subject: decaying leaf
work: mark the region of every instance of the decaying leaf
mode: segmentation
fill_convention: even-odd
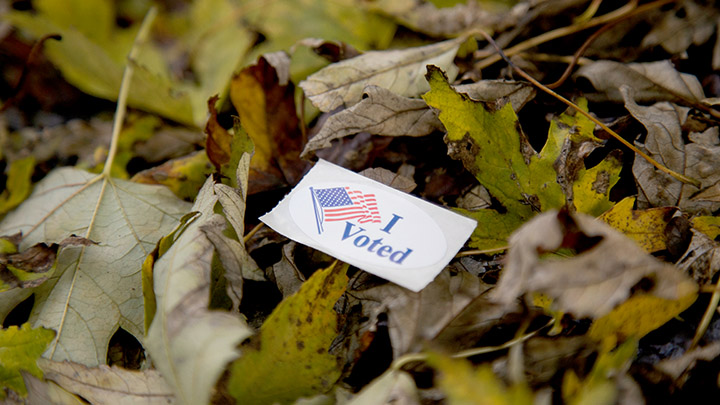
[[[213,179],[208,178],[191,210],[199,212],[200,216],[190,224],[168,250],[155,264],[153,270],[154,288],[157,304],[157,312],[149,329],[145,342],[149,353],[154,363],[174,392],[179,403],[186,404],[208,403],[214,386],[228,363],[240,355],[236,346],[254,332],[239,317],[223,311],[212,311],[208,310],[211,264],[214,248],[202,228],[224,228],[226,220],[218,214],[214,214],[214,208],[219,200]]]
[[[63,168],[54,171],[36,185],[32,195],[0,223],[0,234],[24,233],[21,250],[37,243],[56,243],[75,233],[99,244],[64,248],[58,253],[57,268],[49,279],[38,287],[0,293],[0,313],[3,317],[19,303],[31,294],[35,294],[35,304],[30,320],[33,325],[55,329],[58,335],[45,356],[56,361],[69,360],[90,366],[106,363],[108,342],[117,329],[121,327],[142,341],[143,331],[143,316],[140,271],[143,260],[163,234],[169,232],[188,209],[188,204],[178,199],[168,190],[161,187],[138,184],[101,175],[97,176],[73,168]]]
[[[604,101],[623,102],[623,96],[619,89],[624,85],[628,86],[634,90],[635,102],[649,102],[686,100],[693,102],[697,102],[705,98],[701,85],[696,76],[679,72],[675,69],[670,61],[663,61],[643,63],[633,63],[625,64],[613,61],[601,60],[580,68],[575,77],[587,78],[598,93],[585,93],[590,101]]]
[[[313,274],[294,295],[282,301],[262,325],[258,341],[259,349],[244,348],[242,357],[232,364],[228,385],[229,393],[240,403],[289,403],[300,397],[328,391],[340,375],[341,367],[336,356],[329,353],[330,346],[337,335],[338,316],[334,309],[335,303],[345,291],[347,284],[347,265],[334,264]]]
[[[294,185],[300,178],[308,164],[297,157],[302,147],[303,138],[300,129],[294,100],[295,88],[291,82],[282,85],[276,69],[262,56],[257,63],[246,68],[233,77],[230,87],[230,98],[240,117],[240,124],[252,141],[255,148],[250,164],[250,185],[253,193],[287,184]],[[264,179],[262,183],[255,179]]]
[[[45,380],[51,381],[69,392],[79,396],[93,404],[142,404],[149,405],[172,404],[176,402],[172,391],[158,371],[150,369],[142,371],[137,371],[103,365],[93,368],[70,362],[55,362],[41,358],[38,362],[40,368],[43,372]]]
[[[357,57],[332,64],[310,76],[300,84],[306,95],[316,107],[325,112],[331,111],[341,106],[352,106],[361,100],[364,89],[369,85],[374,85],[388,90],[400,96],[411,97],[420,95],[429,89],[424,77],[427,64],[437,65],[448,73],[452,80],[457,73],[457,67],[453,64],[453,60],[464,38],[460,38],[425,46],[400,50],[376,51],[367,52]]]
[[[631,239],[647,252],[651,253],[663,250],[667,248],[665,233],[666,228],[677,208],[671,207],[652,208],[644,210],[632,210],[635,201],[635,197],[627,197],[619,202],[611,209],[603,214],[600,219],[612,227]]]
[[[380,312],[387,312],[389,332],[395,358],[406,353],[420,351],[425,343],[435,338],[469,303],[486,289],[477,278],[464,271],[453,275],[447,269],[442,272],[424,289],[416,293],[391,283],[352,293],[363,302],[363,311],[373,320]]]
[[[42,372],[36,363],[55,335],[54,331],[40,327],[31,329],[30,324],[26,323],[20,327],[12,326],[6,329],[0,329],[0,400],[5,398],[5,388],[11,389],[23,396],[28,394],[20,372],[25,371],[38,378],[42,378]]]
[[[525,292],[540,292],[553,298],[559,310],[571,313],[577,316],[598,318],[607,314],[631,295],[631,290],[642,280],[650,280],[644,287],[644,292],[658,298],[668,300],[679,300],[695,296],[697,289],[696,284],[676,268],[651,256],[629,239],[607,225],[584,214],[569,214],[565,211],[544,213],[532,219],[511,236],[506,266],[496,288],[491,293],[491,299],[501,303],[510,303]],[[543,258],[542,254],[555,252],[564,247],[574,249],[577,255],[569,258]]]
[[[639,148],[670,169],[700,181],[702,185],[699,189],[693,185],[685,184],[658,170],[640,156],[636,156],[633,166],[633,171],[640,190],[638,202],[652,206],[678,206],[687,213],[705,212],[709,213],[720,209],[720,170],[714,163],[720,156],[720,143],[718,127],[712,127],[701,133],[691,133],[687,136],[691,142],[684,144],[682,126],[686,119],[689,109],[665,102],[657,103],[646,108],[635,103],[631,88],[623,87],[621,91],[625,100],[625,106],[631,114],[647,128],[648,133],[644,143]]]
[[[710,238],[715,239],[720,233],[720,217],[710,216],[697,216],[692,219],[692,224],[693,228],[705,234]]]

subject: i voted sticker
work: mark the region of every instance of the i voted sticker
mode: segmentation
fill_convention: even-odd
[[[447,264],[462,246],[476,227],[475,221],[396,190],[320,159],[313,168],[280,204],[260,219],[270,227],[289,238],[322,251],[357,267],[414,291],[424,288]]]

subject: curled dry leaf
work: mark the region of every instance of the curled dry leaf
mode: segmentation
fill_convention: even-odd
[[[697,290],[696,284],[678,269],[651,256],[629,239],[609,226],[586,215],[552,211],[537,216],[528,222],[511,236],[507,264],[495,289],[490,293],[493,300],[502,303],[510,303],[526,292],[539,292],[554,298],[559,310],[571,313],[579,317],[600,317],[608,313],[630,296],[632,288],[642,279],[650,279],[653,284],[647,293],[655,297],[671,300],[676,300],[692,294]],[[573,248],[578,254],[569,258],[542,258],[541,254],[554,252],[561,248]]]
[[[710,5],[705,7],[697,2],[689,1],[683,1],[675,4],[675,9],[671,12],[664,12],[661,19],[653,24],[651,31],[642,39],[641,47],[648,48],[659,44],[669,53],[675,55],[683,53],[692,45],[700,45],[704,43],[714,34],[719,17],[717,8]]]
[[[373,85],[384,88],[398,95],[408,97],[418,96],[430,89],[425,79],[426,65],[431,64],[441,67],[453,80],[458,70],[453,61],[460,45],[466,39],[460,38],[425,46],[399,50],[371,51],[354,58],[332,64],[310,76],[299,84],[315,107],[325,112],[331,111],[341,106],[351,106],[359,102],[366,86]]]
[[[640,206],[678,206],[683,210],[690,213],[703,212],[713,212],[720,208],[720,168],[715,164],[720,158],[720,143],[718,127],[712,127],[701,133],[689,133],[688,138],[692,141],[686,144],[683,138],[682,126],[686,119],[689,109],[665,102],[657,103],[648,107],[640,106],[634,101],[632,90],[625,85],[621,89],[625,102],[625,106],[632,115],[645,126],[648,132],[644,143],[639,148],[668,168],[689,177],[697,179],[701,182],[701,189],[685,184],[658,170],[640,156],[636,156],[633,166],[633,171],[640,190],[638,201]]]
[[[165,381],[158,371],[151,369],[141,371],[129,370],[115,366],[111,367],[104,365],[92,368],[80,364],[69,362],[55,362],[41,358],[37,363],[44,374],[45,380],[51,381],[69,392],[79,396],[93,404],[115,404],[156,405],[176,403],[172,390]]]
[[[581,67],[576,74],[576,78],[580,77],[588,79],[598,93],[585,93],[590,101],[604,101],[623,102],[623,97],[619,89],[624,85],[631,87],[635,92],[635,101],[640,102],[674,101],[685,100],[691,102],[698,102],[705,98],[701,85],[696,76],[678,72],[669,60],[645,63],[635,63],[625,64],[612,61],[603,60]]]
[[[312,152],[319,149],[330,147],[332,140],[362,132],[368,132],[375,135],[394,136],[425,136],[443,127],[436,115],[423,100],[399,96],[391,91],[374,85],[368,85],[363,92],[363,99],[349,108],[329,117],[317,134],[309,140],[302,153],[301,157],[306,157]]]
[[[430,109],[424,101],[398,95],[387,89],[369,84],[363,91],[362,101],[329,117],[316,135],[309,140],[302,153],[301,157],[307,157],[310,153],[319,149],[330,147],[332,140],[363,132],[368,132],[374,135],[393,136],[409,136],[416,137],[428,135],[443,128],[435,110]],[[456,91],[468,94],[473,100],[495,102],[501,99],[511,104],[517,113],[535,94],[534,89],[526,84],[496,80],[485,80],[470,84],[455,86]]]
[[[237,345],[254,332],[238,317],[222,311],[212,311],[208,308],[212,257],[214,253],[214,247],[207,235],[207,229],[224,228],[226,220],[218,214],[214,214],[214,208],[219,198],[213,179],[209,177],[191,210],[201,213],[184,231],[167,251],[154,265],[153,276],[157,307],[157,311],[145,340],[148,351],[154,363],[173,390],[180,404],[203,404],[209,402],[213,388],[228,362],[239,356]]]

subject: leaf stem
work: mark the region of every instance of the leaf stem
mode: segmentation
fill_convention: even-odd
[[[522,343],[534,336],[543,329],[551,325],[555,322],[555,318],[552,318],[547,324],[534,331],[517,337],[501,345],[495,346],[487,346],[465,350],[451,355],[454,358],[465,358],[488,353],[505,349],[520,343]],[[391,363],[390,369],[395,370],[399,370],[404,366],[412,362],[419,361],[426,361],[428,357],[428,353],[420,352],[422,353],[414,353],[403,355]]]
[[[127,101],[132,77],[134,69],[133,64],[139,52],[140,45],[147,39],[153,22],[157,14],[157,9],[154,5],[147,13],[141,25],[127,58],[128,60],[122,78],[114,120],[110,146],[103,170],[102,176],[110,176],[113,163],[117,152],[120,134],[122,128],[127,107]]]

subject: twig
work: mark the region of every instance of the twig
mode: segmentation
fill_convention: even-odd
[[[243,243],[247,243],[264,225],[265,224],[261,222],[257,225],[251,230],[243,237]]]
[[[707,308],[693,338],[692,342],[688,350],[691,350],[696,347],[700,340],[704,335],[713,317],[720,302],[720,279],[715,285],[714,290]]]
[[[509,249],[509,246],[505,246],[497,248],[482,250],[469,250],[460,252],[454,257],[457,258],[468,256],[478,255],[483,254],[487,254],[501,252],[505,250]]]
[[[556,29],[545,33],[518,44],[508,49],[504,54],[511,56],[549,41],[581,31],[595,26],[604,24],[619,18],[632,11],[637,7],[637,0],[633,0],[627,4],[611,12],[582,23]],[[496,54],[485,59],[478,64],[476,68],[483,69],[503,59],[502,56]],[[677,0],[660,0],[663,4]]]

